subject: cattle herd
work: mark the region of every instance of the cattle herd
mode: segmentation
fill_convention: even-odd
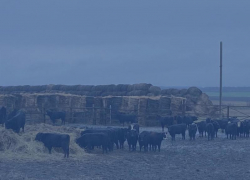
[[[196,122],[197,117],[191,116],[165,116],[167,117],[157,116],[162,128],[162,132],[144,131],[140,132],[140,128],[135,116],[120,113],[117,116],[122,124],[130,122],[128,128],[109,127],[105,128],[87,128],[81,132],[81,136],[74,140],[80,147],[85,149],[88,152],[96,148],[101,148],[103,153],[113,151],[114,147],[117,149],[123,149],[126,140],[130,151],[136,151],[137,144],[139,144],[139,150],[142,151],[142,147],[145,152],[150,151],[160,151],[162,141],[166,138],[167,133],[163,131],[165,126],[166,126],[171,137],[171,142],[174,143],[176,134],[181,134],[184,141],[187,129],[191,141],[195,139],[198,130],[200,137],[207,136],[208,140],[213,140],[217,135],[218,130],[221,129],[225,131],[227,138],[234,139],[238,136],[249,137],[250,124],[249,120],[240,121],[235,117],[227,119],[221,119],[217,120],[208,118],[204,121]],[[53,147],[61,147],[64,152],[64,157],[69,157],[70,136],[68,134],[48,133],[39,132],[34,139],[43,143],[50,153]],[[21,128],[24,133],[25,119],[25,112],[21,110],[14,110],[8,115],[7,115],[5,106],[0,109],[0,123],[7,129],[12,129],[14,132],[19,133]],[[63,124],[65,124],[65,112],[51,111],[50,109],[47,113],[54,125],[56,119],[61,119]]]

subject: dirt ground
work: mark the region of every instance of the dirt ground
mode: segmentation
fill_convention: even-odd
[[[199,138],[197,134],[197,141],[181,140],[180,136],[176,137],[176,141],[172,146],[169,135],[162,143],[161,152],[139,152],[138,147],[136,152],[129,152],[127,144],[125,144],[125,149],[121,150],[115,150],[107,154],[103,154],[99,148],[90,153],[83,152],[83,155],[70,154],[70,158],[64,159],[62,153],[53,151],[51,155],[46,150],[39,152],[39,156],[34,156],[34,151],[29,151],[20,153],[17,151],[0,151],[0,180],[10,179],[15,180],[19,179],[60,180],[73,179],[71,180],[86,179],[152,179],[156,180],[160,179],[187,180],[200,179],[205,180],[210,179],[217,180],[228,179],[226,180],[245,179],[250,179],[250,139],[240,138],[236,140],[227,140],[224,134],[219,133],[219,137],[212,141],[208,142],[206,138]],[[160,128],[141,128],[141,130],[160,131]],[[43,146],[38,143],[37,147]]]

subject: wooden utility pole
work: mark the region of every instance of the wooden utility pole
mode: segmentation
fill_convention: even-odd
[[[220,42],[220,118],[222,116],[221,112],[222,108],[221,109],[222,101],[222,42]]]

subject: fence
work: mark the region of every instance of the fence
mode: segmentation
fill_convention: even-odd
[[[242,106],[226,105],[222,105],[221,108],[221,115],[220,112],[220,106],[218,105],[208,105],[206,106],[211,108],[209,109],[213,112],[204,112],[200,113],[190,112],[184,111],[184,114],[187,115],[192,115],[196,116],[201,120],[203,120],[209,117],[212,118],[226,118],[228,119],[232,117],[236,117],[240,120],[242,121],[249,118],[250,120],[250,106]]]
[[[138,120],[141,125],[150,126],[154,126],[159,124],[157,121],[157,115],[171,115],[167,113],[172,109],[160,109],[160,111],[155,111],[148,109],[147,112],[140,112],[138,108],[134,108],[133,110],[128,110],[124,109],[119,111],[116,107],[109,106],[108,108],[100,107],[95,107],[93,103],[92,107],[77,108],[67,107],[62,107],[58,110],[64,110],[66,113],[66,122],[71,123],[93,124],[94,125],[99,124],[106,125],[110,125],[119,124],[119,120],[115,118],[117,112],[123,112],[127,114],[131,114],[136,115]],[[210,109],[206,112],[202,111],[199,112],[195,111],[188,111],[184,102],[178,114],[171,114],[174,115],[190,115],[197,116],[199,120],[203,120],[208,117],[217,118],[223,118],[238,117],[239,120],[244,120],[248,118],[250,119],[250,106],[240,106],[222,105],[222,115],[220,115],[220,109],[218,105],[206,105],[206,109]],[[49,118],[46,114],[46,111],[50,108],[38,107],[25,107],[26,115],[26,121],[31,124],[38,123],[52,123]],[[11,110],[9,108],[9,113]],[[203,105],[199,105],[202,107]]]

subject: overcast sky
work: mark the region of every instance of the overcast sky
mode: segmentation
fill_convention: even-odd
[[[0,86],[15,85],[65,84],[69,85],[82,84],[96,85],[101,84],[119,84],[150,83],[154,85],[169,86],[219,86],[219,42],[223,41],[223,86],[249,86],[250,68],[250,1],[222,0],[218,1],[204,0],[143,0],[139,1],[133,0],[95,0],[91,1],[75,0],[44,0],[40,1],[32,0],[17,1],[0,0]]]

